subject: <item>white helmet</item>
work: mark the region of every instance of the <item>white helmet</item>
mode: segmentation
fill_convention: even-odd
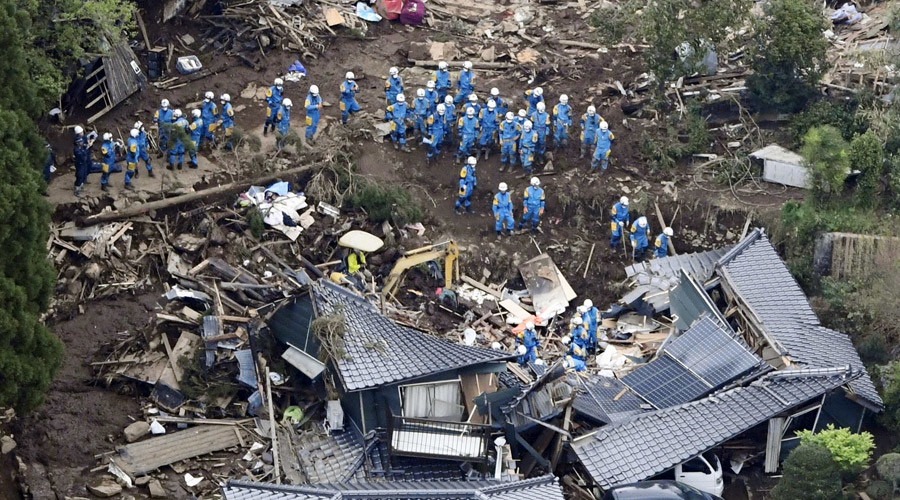
[[[647,227],[647,221],[646,217],[642,216],[637,220],[637,225],[642,228]]]
[[[210,100],[214,99],[214,93],[211,91],[207,91],[205,94],[205,99]]]
[[[539,97],[543,95],[543,91],[542,87],[536,87],[533,93],[534,95]]]
[[[220,96],[221,101],[224,102],[230,102],[231,98],[229,94],[225,93]]]
[[[466,115],[469,116],[474,116],[475,112],[474,108],[472,107],[468,107],[466,110]]]
[[[448,67],[448,65],[446,61],[440,61],[438,64],[439,69],[442,70],[446,70]]]
[[[161,106],[163,109],[167,109],[168,108],[170,104],[168,99],[162,99],[161,102]]]
[[[546,363],[540,358],[538,358],[532,363],[537,366],[542,366]]]
[[[535,187],[540,185],[540,179],[537,177],[532,177],[530,180],[530,185]]]
[[[523,355],[527,352],[527,348],[523,345],[519,345],[517,348],[517,351],[516,351],[518,355]]]
[[[135,121],[133,128],[139,130],[143,128],[143,124],[141,121],[137,121],[136,123]]]
[[[178,118],[182,117],[183,113],[181,109],[175,109],[173,113],[173,118]]]
[[[591,105],[587,107],[587,114],[591,116],[592,116],[596,113],[596,109],[595,106]]]
[[[389,74],[392,76],[397,76],[399,73],[399,71],[397,67],[391,67],[389,70]]]
[[[629,200],[627,196],[623,196],[620,198],[620,202],[622,205],[627,207],[629,204]]]
[[[138,129],[132,129],[130,132],[130,136],[133,138],[137,138],[139,134],[139,133]]]
[[[546,106],[544,102],[542,101],[538,103],[537,104],[537,110],[540,112],[544,112],[546,108]]]
[[[591,300],[589,299],[585,299],[585,300],[583,303],[583,307],[586,307],[584,308],[589,309],[593,307],[593,304]]]
[[[463,64],[464,69],[469,70],[473,69],[473,65],[471,61],[465,61]]]
[[[417,98],[418,97],[425,97],[425,90],[420,88],[416,91]]]
[[[76,125],[74,128],[75,135],[76,134],[83,134],[84,132],[84,130],[82,126]]]
[[[496,106],[495,100],[491,99],[489,101],[488,99],[487,105],[488,109],[494,109]]]
[[[405,102],[405,96],[402,94],[398,94],[396,97],[397,102]]]
[[[319,89],[317,85],[311,85],[309,89],[309,91],[312,95],[317,96],[319,93]]]
[[[355,76],[353,72],[347,72],[345,76],[347,80],[354,80],[355,78]]]
[[[201,116],[201,112],[199,109],[196,109],[192,110],[192,116],[196,118],[198,118]]]
[[[276,78],[274,81],[274,85],[277,87],[279,87],[283,86],[283,80],[280,78]]]
[[[512,121],[515,117],[515,115],[511,112],[507,112],[505,117],[507,121]]]
[[[601,131],[605,131],[608,130],[608,123],[605,121],[601,121],[599,124],[599,128]]]
[[[576,312],[582,315],[588,311],[588,309],[586,306],[582,305],[583,306],[579,306],[576,308]]]
[[[504,182],[500,182],[498,188],[500,192],[506,192],[508,189],[508,187],[506,183]]]
[[[474,166],[477,162],[476,158],[473,156],[469,156],[467,160],[467,163]]]
[[[454,102],[453,97],[448,95],[449,96],[445,96],[444,103],[448,105],[453,105]]]
[[[434,80],[430,80],[426,82],[426,88],[430,90],[432,90],[435,88],[435,84]]]
[[[478,100],[477,96],[474,92],[469,95],[468,100],[471,102],[477,102]]]
[[[582,318],[580,315],[576,315],[571,318],[570,323],[570,324],[575,325],[581,325],[583,322]]]
[[[104,141],[108,141],[112,140],[113,137],[111,133],[107,132],[105,133],[104,133],[102,137]]]
[[[529,330],[533,330],[535,327],[534,323],[532,321],[528,321],[525,325],[525,328]]]
[[[490,95],[493,96],[499,96],[499,89],[495,87],[490,90]]]
[[[438,104],[436,108],[436,109],[439,114],[444,114],[446,110],[446,106],[443,104]]]
[[[522,109],[518,110],[518,116],[524,118],[525,118],[527,114],[526,110]]]
[[[568,103],[568,96],[565,94],[561,94],[559,98],[559,102],[564,105]]]
[[[672,237],[674,233],[673,229],[670,227],[666,227],[665,229],[664,227],[663,234],[665,234],[667,236]]]
[[[283,105],[284,107],[288,108],[292,107],[292,103],[291,99],[287,98],[285,100],[284,98]]]
[[[496,341],[491,344],[491,348],[497,350],[502,350],[503,347],[501,343]]]
[[[571,341],[572,340],[570,336],[568,335],[564,335],[560,340],[564,345],[568,345]]]
[[[531,130],[533,125],[531,121],[530,120],[526,120],[523,125],[524,130],[529,131]]]

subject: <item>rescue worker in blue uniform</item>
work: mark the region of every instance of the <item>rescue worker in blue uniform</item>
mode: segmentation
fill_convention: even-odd
[[[125,189],[131,190],[134,189],[131,182],[133,177],[136,175],[136,168],[140,150],[138,137],[140,132],[136,129],[132,129],[126,144],[126,154],[125,158],[126,162],[125,181]]]
[[[495,220],[495,229],[498,236],[502,235],[504,231],[504,227],[508,235],[514,228],[515,222],[513,214],[513,207],[511,195],[508,191],[508,187],[505,182],[501,182],[498,187],[498,191],[493,198],[492,210]]]
[[[428,104],[428,113],[430,114],[434,112],[437,106],[440,102],[438,94],[435,88],[434,81],[430,80],[426,82],[425,97]]]
[[[433,79],[438,97],[439,102],[445,102],[445,98],[446,98],[450,88],[450,74],[448,70],[448,64],[444,61],[440,61],[438,65],[438,69],[433,76]]]
[[[542,101],[536,104],[536,108],[530,117],[535,131],[538,135],[538,140],[534,151],[536,156],[544,157],[546,148],[546,138],[550,132],[551,122],[550,114],[546,112],[546,104]]]
[[[155,177],[152,166],[152,164],[149,153],[149,144],[147,134],[143,124],[141,121],[136,121],[133,128],[138,130],[138,144],[139,148],[138,155],[138,159],[144,161],[149,177]],[[135,175],[137,175],[136,171]]]
[[[526,222],[530,221],[531,227],[531,231],[533,234],[537,232],[537,228],[545,207],[545,195],[544,191],[540,186],[540,179],[536,177],[532,177],[530,181],[530,186],[524,190],[523,201],[523,213],[518,225],[518,229],[522,229]]]
[[[630,231],[630,239],[633,250],[633,256],[636,261],[642,261],[649,243],[648,240],[649,225],[645,216],[640,216],[632,225]]]
[[[388,107],[396,102],[396,96],[404,92],[403,81],[399,74],[399,71],[397,67],[391,67],[389,70],[389,76],[385,81],[385,94]]]
[[[499,125],[499,138],[501,146],[501,159],[500,172],[505,171],[508,163],[512,167],[516,164],[517,148],[522,131],[521,127],[515,119],[515,115],[511,112],[507,112],[505,119]]]
[[[360,111],[360,107],[355,98],[355,93],[359,90],[359,86],[355,81],[355,75],[351,72],[347,72],[345,76],[345,81],[340,85],[341,96],[340,100],[341,120],[342,123],[346,124],[350,114]]]
[[[600,313],[599,309],[595,307],[590,299],[586,299],[580,308],[581,310],[581,316],[588,334],[588,342],[589,350],[595,350],[597,343],[597,333],[598,327],[601,321]]]
[[[472,213],[471,202],[471,197],[477,182],[475,169],[477,160],[474,156],[469,156],[465,165],[461,168],[460,173],[458,196],[455,205],[455,213],[460,214],[464,208],[466,213]]]
[[[479,144],[485,160],[489,159],[489,154],[495,143],[495,135],[497,131],[499,123],[499,116],[496,109],[496,103],[492,100],[488,100],[486,107],[481,110],[480,115],[480,121],[481,131],[479,140]]]
[[[611,228],[610,247],[614,248],[619,245],[623,233],[626,227],[630,224],[629,208],[629,200],[627,196],[622,196],[618,202],[614,204],[610,211]]]
[[[568,127],[572,125],[571,109],[568,103],[568,97],[565,93],[559,96],[559,102],[553,107],[554,141],[554,149],[567,146],[568,142]]]
[[[581,135],[581,139],[580,158],[584,158],[589,147],[593,147],[596,141],[596,133],[599,127],[599,124],[602,119],[599,115],[596,114],[596,109],[592,104],[587,108],[587,112],[581,117],[580,125],[582,130]]]
[[[499,88],[493,87],[490,91],[490,99],[493,99],[496,105],[497,109],[498,116],[504,116],[508,111],[508,107],[506,102],[501,98]]]
[[[573,369],[578,372],[586,370],[586,364],[584,360],[577,358],[573,356],[566,356],[566,357],[563,363],[563,367],[569,369],[569,368]]]
[[[531,362],[535,362],[538,358],[536,350],[540,347],[540,342],[535,329],[534,323],[530,321],[526,322],[525,329],[516,336],[516,345],[519,346],[520,355],[517,360],[520,365],[525,365]],[[525,352],[521,352],[523,347]]]
[[[431,161],[440,154],[441,148],[448,123],[445,117],[446,112],[446,108],[444,104],[438,104],[435,112],[429,115],[426,125],[428,130],[428,134],[427,143],[429,147],[427,154],[428,161]]]
[[[275,115],[281,106],[283,98],[283,80],[280,78],[276,78],[273,85],[266,90],[267,112],[266,119],[264,124],[263,135],[267,135],[269,128],[275,130]]]
[[[76,125],[74,129],[75,134],[73,138],[73,153],[76,172],[74,186],[74,194],[79,197],[84,185],[87,181],[87,176],[90,170],[91,162],[90,148],[93,143],[85,136],[83,127]]]
[[[589,347],[589,336],[585,324],[584,319],[580,314],[576,314],[570,321],[570,334],[572,341],[568,353],[583,360]],[[577,347],[581,349],[581,352],[576,352]]]
[[[290,130],[290,116],[292,107],[292,103],[291,99],[287,98],[283,100],[282,105],[276,114],[276,124],[278,133],[276,143],[276,150],[282,149],[285,145],[286,137]]]
[[[220,96],[220,102],[222,106],[218,118],[218,126],[223,132],[223,140],[225,149],[229,151],[233,149],[233,144],[234,114],[234,109],[231,103],[231,99],[229,94],[225,93]]]
[[[520,157],[523,168],[526,173],[531,173],[534,159],[534,152],[539,140],[538,133],[532,129],[532,123],[529,119],[524,122],[521,137],[519,143],[519,149]]]
[[[107,132],[102,135],[103,142],[101,144],[101,175],[100,182],[102,191],[108,191],[108,187],[107,185],[110,172],[111,172],[116,161],[116,146],[111,133]]]
[[[172,115],[172,123],[169,131],[180,131],[173,134],[173,140],[171,146],[168,151],[168,163],[167,168],[171,170],[176,166],[175,160],[177,159],[177,168],[182,170],[183,158],[185,151],[185,145],[182,139],[182,135],[186,132],[189,125],[186,118],[182,114],[181,109],[175,109]]]
[[[189,156],[190,160],[189,167],[194,169],[198,168],[197,157],[197,153],[202,137],[203,132],[205,127],[201,116],[201,112],[198,108],[192,111],[193,122],[188,127],[189,140],[191,141],[193,147],[188,148]]]
[[[464,109],[473,108],[475,112],[476,117],[479,116],[482,108],[481,104],[480,104],[477,96],[475,93],[471,93],[468,97],[467,101],[464,106]]]
[[[210,91],[207,91],[201,108],[201,115],[204,125],[202,139],[209,142],[211,148],[214,143],[215,139],[214,132],[217,122],[218,109],[214,101],[214,93]]]
[[[664,228],[662,233],[657,236],[654,242],[654,248],[653,253],[656,258],[667,257],[669,239],[673,236],[674,233],[671,227]]]
[[[535,111],[539,102],[543,102],[543,91],[542,87],[535,87],[537,88],[526,90],[524,93],[524,98],[528,104],[527,112],[530,117]]]
[[[417,136],[424,138],[427,136],[426,121],[429,114],[429,105],[426,97],[425,90],[420,88],[416,92],[416,97],[413,102],[414,132]]]
[[[528,116],[526,110],[523,109],[519,109],[516,115],[516,120],[521,129],[522,127],[523,129],[525,121],[528,121]]]
[[[479,121],[475,113],[475,109],[470,107],[465,109],[465,114],[459,118],[457,127],[460,138],[459,148],[456,157],[461,158],[469,155],[477,137],[480,126]]]
[[[159,157],[162,157],[168,148],[168,143],[172,121],[173,123],[172,116],[173,111],[170,107],[169,99],[162,99],[160,107],[154,114],[154,122],[156,123],[158,130],[158,139]]]
[[[454,144],[456,134],[455,136],[458,120],[455,103],[454,105],[453,97],[448,95],[444,99],[445,113],[444,117],[445,121],[444,134],[444,142],[448,144]]]
[[[316,132],[320,117],[320,113],[323,107],[322,100],[319,94],[319,90],[317,85],[310,85],[309,92],[305,100],[306,122],[306,127],[305,136],[307,140],[312,140]]]
[[[394,148],[399,150],[402,146],[403,152],[410,152],[406,144],[406,122],[408,110],[404,94],[398,94],[395,98],[396,102],[387,108],[387,115],[391,121],[391,139],[394,144]]]
[[[601,121],[597,133],[596,145],[591,164],[591,169],[594,170],[599,163],[603,172],[608,168],[609,157],[611,152],[611,146],[612,142],[615,138],[614,134],[608,129],[608,125],[606,121]]]
[[[475,86],[475,76],[472,70],[472,62],[466,60],[456,82],[457,95],[454,98],[454,103],[459,104],[463,103],[473,91]]]

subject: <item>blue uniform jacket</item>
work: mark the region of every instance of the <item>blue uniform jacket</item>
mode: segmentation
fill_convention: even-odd
[[[492,210],[494,215],[502,217],[512,213],[513,208],[511,196],[509,192],[499,192],[495,194],[493,201]]]
[[[477,181],[474,168],[467,164],[462,167],[460,172],[459,191],[459,196],[470,196],[474,188],[477,184]]]
[[[219,119],[222,123],[222,128],[229,128],[234,126],[234,112],[233,107],[230,102],[226,102],[223,106],[220,112]]]
[[[562,126],[566,127],[570,126],[572,121],[570,115],[570,107],[568,104],[564,105],[559,103],[554,106],[553,111],[553,116],[557,126]]]
[[[521,127],[515,120],[509,121],[505,120],[499,123],[500,138],[502,142],[517,141],[521,134]]]
[[[389,76],[385,81],[385,94],[387,99],[390,104],[396,103],[396,95],[403,93],[403,89],[404,90],[402,77],[398,75],[397,77]]]
[[[290,127],[290,109],[282,105],[279,109],[276,115],[276,123],[278,132],[282,134],[286,134]]]
[[[474,88],[474,82],[475,78],[474,73],[470,70],[463,69],[460,73],[458,79],[456,83],[456,88],[462,91],[471,92]]]
[[[413,111],[416,116],[423,119],[428,114],[429,110],[429,105],[426,97],[416,97],[413,102]]]
[[[433,77],[435,84],[436,89],[450,89],[450,74],[448,70],[437,70]]]
[[[266,100],[269,107],[274,110],[280,107],[283,98],[282,91],[273,85],[267,90],[266,95]]]
[[[355,83],[348,80],[346,80],[340,85],[341,95],[341,100],[347,102],[354,100],[355,94],[354,87]]]
[[[523,205],[526,211],[531,210],[541,209],[545,208],[545,195],[542,188],[533,186],[528,186],[524,192]]]

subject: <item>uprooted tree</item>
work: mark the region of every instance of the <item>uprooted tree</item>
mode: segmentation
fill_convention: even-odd
[[[0,0],[0,44],[4,49],[4,56],[0,60],[0,176],[0,246],[3,250],[0,260],[0,405],[12,406],[21,411],[31,410],[41,403],[61,360],[62,344],[40,321],[40,315],[46,308],[52,291],[54,271],[45,254],[50,217],[49,207],[40,194],[43,184],[40,171],[46,152],[34,122],[43,107],[27,71],[23,28],[30,25],[29,14],[18,7],[18,1]]]

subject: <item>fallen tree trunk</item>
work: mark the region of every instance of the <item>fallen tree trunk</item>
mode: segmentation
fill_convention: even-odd
[[[126,219],[147,213],[151,211],[165,209],[216,196],[244,190],[253,185],[263,185],[278,179],[308,171],[317,165],[307,165],[274,173],[258,178],[236,182],[182,195],[141,204],[132,205],[122,210],[96,214],[83,219],[79,223],[81,227]]]

